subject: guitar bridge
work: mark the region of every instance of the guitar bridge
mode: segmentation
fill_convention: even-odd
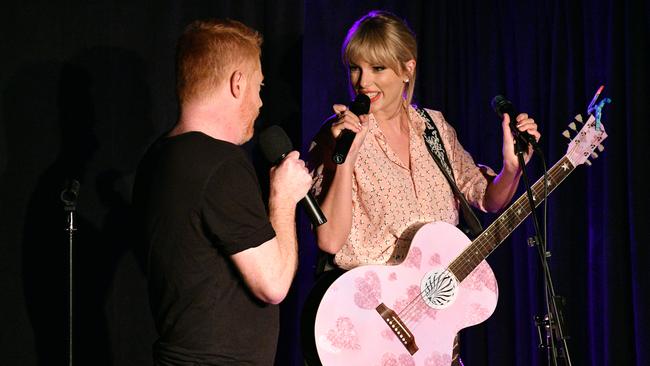
[[[397,337],[410,354],[413,355],[419,349],[411,332],[394,311],[382,303],[376,307],[376,310],[385,322]]]

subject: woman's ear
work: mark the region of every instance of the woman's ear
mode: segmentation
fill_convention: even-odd
[[[404,65],[406,73],[408,78],[412,77],[413,76],[416,65],[416,61],[412,59],[410,60],[405,62]]]

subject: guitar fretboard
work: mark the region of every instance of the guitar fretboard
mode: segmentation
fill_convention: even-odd
[[[526,217],[530,215],[531,211],[526,192],[524,193],[468,246],[447,268],[454,273],[459,282],[461,281],[468,275],[504,241],[514,229],[520,225]],[[546,193],[552,192],[575,168],[566,156],[557,162],[548,172],[548,177]],[[545,198],[544,177],[542,177],[532,187],[533,197],[536,208]]]

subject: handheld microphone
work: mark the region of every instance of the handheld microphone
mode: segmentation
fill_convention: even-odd
[[[512,103],[501,95],[497,95],[492,99],[491,104],[492,107],[499,117],[503,118],[503,114],[508,114],[510,118],[510,128],[516,140],[520,142],[524,146],[531,145],[535,151],[540,152],[540,149],[534,136],[525,131],[520,131],[516,128],[517,123],[516,119],[517,113]]]
[[[337,139],[332,159],[337,164],[342,164],[345,160],[356,134],[352,131],[347,129],[343,129]],[[368,114],[370,106],[370,98],[364,94],[358,94],[349,107],[349,110],[357,116]]]
[[[271,164],[276,165],[280,163],[293,149],[291,141],[283,129],[279,126],[273,125],[261,132],[259,139],[259,144],[265,157]],[[314,226],[318,226],[327,222],[327,220],[321,210],[316,200],[310,191],[306,196],[300,201],[311,221]]]

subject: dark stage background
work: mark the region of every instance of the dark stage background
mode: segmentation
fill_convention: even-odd
[[[456,129],[463,145],[478,161],[500,169],[501,125],[488,104],[495,94],[504,94],[520,109],[534,116],[543,135],[542,144],[549,167],[563,156],[567,141],[560,135],[575,114],[583,111],[600,84],[613,102],[605,108],[603,120],[610,137],[604,143],[606,149],[591,167],[581,166],[552,194],[549,204],[548,239],[557,294],[565,296],[570,350],[575,365],[650,365],[647,259],[649,238],[643,227],[650,222],[646,209],[650,195],[640,175],[650,158],[645,145],[650,136],[645,109],[650,100],[648,66],[650,4],[646,1],[400,1],[360,2],[330,1],[29,1],[4,3],[0,10],[0,248],[0,365],[56,365],[65,363],[67,318],[67,239],[60,193],[66,178],[79,178],[78,231],[74,237],[75,305],[75,363],[82,365],[148,365],[155,333],[148,309],[143,264],[130,228],[130,192],[136,164],[150,142],[174,124],[177,111],[174,93],[173,58],[175,41],[186,23],[197,18],[228,17],[241,20],[263,32],[264,107],[258,125],[281,124],[303,151],[334,103],[350,100],[338,50],[348,26],[370,9],[389,9],[406,18],[418,35],[420,50],[415,102],[442,111]],[[489,320],[464,332],[462,346],[466,365],[545,365],[537,347],[537,333],[531,318],[544,312],[537,253],[525,245],[534,228],[528,219],[489,259],[501,287],[498,308]],[[307,221],[301,216],[301,267],[291,293],[282,306],[283,323],[276,365],[301,365],[298,313],[311,286],[316,249]],[[266,164],[258,157],[254,141],[245,147],[251,152],[262,182],[267,182]],[[534,181],[541,175],[540,163],[534,161],[527,170]],[[480,215],[486,225],[495,215]]]

